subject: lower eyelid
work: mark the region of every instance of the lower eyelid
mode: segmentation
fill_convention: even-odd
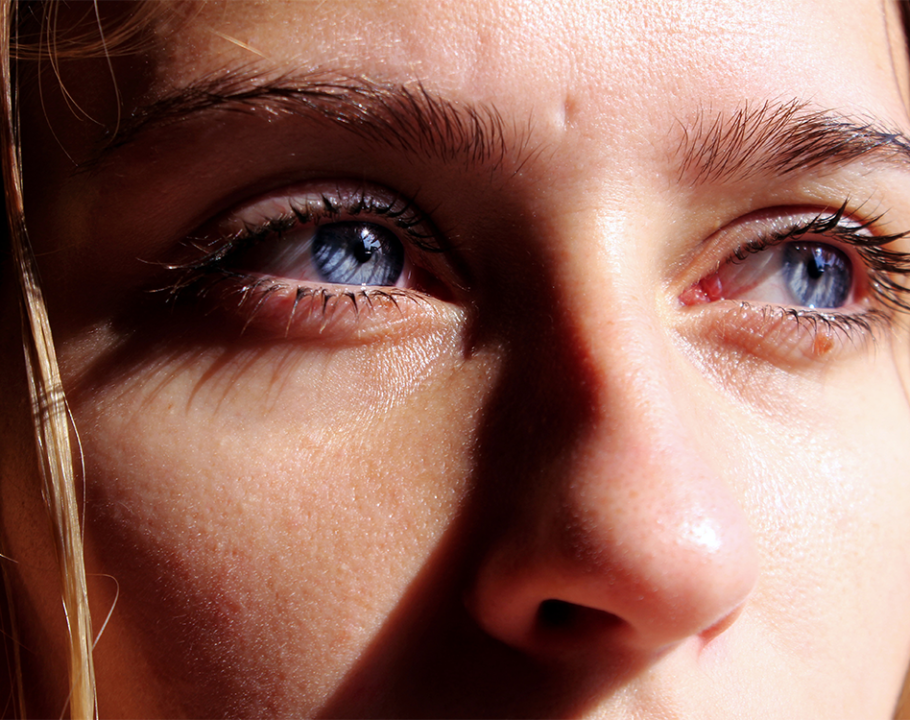
[[[322,345],[361,344],[405,337],[464,322],[464,314],[457,306],[412,290],[396,288],[359,288],[347,286],[309,285],[282,282],[266,277],[254,278],[227,275],[211,283],[208,289],[198,295],[207,307],[206,314],[220,316],[239,332],[264,338],[304,342],[317,341]]]
[[[693,342],[710,345],[746,354],[790,370],[811,367],[844,355],[861,351],[867,343],[880,337],[889,325],[888,315],[880,310],[869,310],[853,313],[827,312],[775,306],[760,305],[731,300],[723,300],[691,308],[684,316],[677,328],[681,335]]]

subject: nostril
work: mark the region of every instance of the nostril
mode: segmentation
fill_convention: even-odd
[[[548,599],[540,603],[537,613],[538,626],[545,631],[559,631],[562,635],[582,633],[586,635],[593,632],[600,632],[608,628],[612,628],[624,624],[620,617],[608,612],[557,599]]]
[[[578,607],[570,603],[556,599],[549,599],[541,602],[538,611],[538,619],[541,625],[547,628],[553,629],[564,628],[572,625],[574,620],[576,620]]]

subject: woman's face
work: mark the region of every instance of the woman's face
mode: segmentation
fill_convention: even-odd
[[[83,492],[95,629],[111,614],[96,651],[101,716],[320,716],[888,717],[910,660],[910,357],[899,266],[910,243],[885,237],[910,230],[905,56],[895,7],[873,0],[744,2],[316,1],[161,5],[134,53],[59,63],[59,82],[48,64],[23,96],[26,211],[85,461]],[[50,698],[37,714],[58,714],[67,697],[59,591],[29,448],[24,402],[4,410],[2,510],[31,684]],[[5,363],[19,367],[18,316],[7,312]],[[6,377],[1,391],[24,396],[20,380]],[[114,25],[122,7],[100,6]]]

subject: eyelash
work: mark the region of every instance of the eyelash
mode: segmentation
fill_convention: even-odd
[[[869,282],[869,287],[883,305],[895,311],[910,312],[910,288],[892,279],[893,275],[910,275],[910,253],[890,251],[884,247],[909,235],[905,232],[878,236],[870,231],[881,221],[881,215],[859,224],[845,224],[844,219],[848,206],[846,202],[831,215],[821,213],[806,222],[797,223],[786,229],[761,236],[740,246],[732,253],[727,262],[742,262],[750,255],[764,251],[789,241],[799,240],[807,236],[818,236],[824,241],[832,240],[854,248],[864,264]]]
[[[310,315],[317,314],[320,335],[329,319],[340,306],[350,308],[359,321],[362,305],[369,314],[386,307],[400,311],[402,301],[426,301],[429,295],[413,290],[382,286],[339,289],[335,287],[305,284],[233,270],[232,263],[247,251],[298,228],[359,219],[396,230],[410,256],[425,259],[415,265],[425,271],[434,264],[428,258],[451,250],[429,221],[408,199],[362,187],[354,191],[339,189],[337,194],[310,192],[304,209],[290,200],[283,200],[289,211],[240,228],[226,236],[216,230],[211,238],[204,234],[188,240],[183,247],[198,257],[165,266],[177,276],[175,280],[157,290],[164,292],[172,305],[187,293],[202,300],[224,281],[235,281],[229,292],[239,310],[245,311],[244,331],[275,292],[290,291],[293,295],[284,332],[288,335],[299,306],[306,304]],[[910,253],[889,250],[886,246],[909,235],[905,232],[878,236],[872,230],[881,220],[881,215],[861,223],[846,221],[848,202],[832,213],[821,212],[803,222],[794,222],[784,229],[765,233],[739,244],[716,268],[743,261],[749,256],[788,242],[802,240],[853,248],[855,278],[865,273],[864,291],[876,301],[875,306],[853,312],[752,304],[741,300],[741,306],[758,312],[767,319],[775,318],[791,321],[814,335],[835,331],[847,337],[870,335],[874,325],[889,325],[896,314],[910,312],[910,289],[896,277],[910,275]],[[450,273],[443,283],[436,282],[435,290],[446,286],[457,291],[467,289]]]
[[[744,262],[749,256],[766,251],[789,242],[802,240],[844,248],[853,248],[855,278],[864,273],[866,291],[877,305],[853,312],[757,304],[746,301],[737,302],[743,310],[760,315],[761,321],[756,327],[768,327],[768,323],[775,320],[784,320],[808,331],[811,337],[817,340],[822,332],[827,338],[836,335],[853,340],[862,336],[871,337],[875,326],[890,326],[897,314],[910,313],[910,289],[896,277],[910,275],[910,253],[889,250],[886,246],[910,235],[906,232],[878,235],[871,231],[882,219],[882,214],[860,223],[846,222],[848,202],[844,202],[834,213],[821,212],[803,222],[795,222],[782,230],[767,232],[740,244],[715,269],[716,273],[727,264]]]
[[[411,254],[428,256],[444,254],[450,250],[428,219],[408,199],[387,193],[374,194],[362,187],[354,192],[339,189],[335,198],[326,193],[306,193],[319,199],[314,202],[308,199],[306,207],[287,199],[288,212],[252,224],[246,223],[238,230],[223,237],[216,231],[212,241],[203,236],[188,239],[183,247],[190,253],[202,255],[186,261],[165,265],[168,270],[179,274],[176,280],[155,290],[166,294],[171,305],[187,294],[203,299],[223,281],[233,280],[241,284],[231,290],[238,299],[238,308],[252,307],[244,327],[248,326],[268,296],[280,290],[295,290],[292,312],[307,298],[320,307],[324,320],[339,299],[359,315],[362,305],[371,310],[388,306],[399,309],[402,300],[420,301],[422,295],[419,291],[383,286],[338,289],[331,287],[293,283],[234,270],[230,266],[246,252],[268,241],[281,240],[283,235],[297,229],[336,222],[354,222],[361,218],[363,222],[396,230],[396,235]],[[460,284],[453,279],[451,283],[460,289]]]

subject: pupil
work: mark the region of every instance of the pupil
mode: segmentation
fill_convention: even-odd
[[[381,244],[377,237],[372,233],[369,227],[365,226],[361,228],[359,235],[359,242],[353,243],[353,250],[355,258],[361,263],[365,263],[372,257],[373,253],[381,247]]]
[[[808,264],[807,269],[809,277],[814,280],[820,278],[825,271],[825,267],[823,263],[819,261],[818,255],[814,252]]]

